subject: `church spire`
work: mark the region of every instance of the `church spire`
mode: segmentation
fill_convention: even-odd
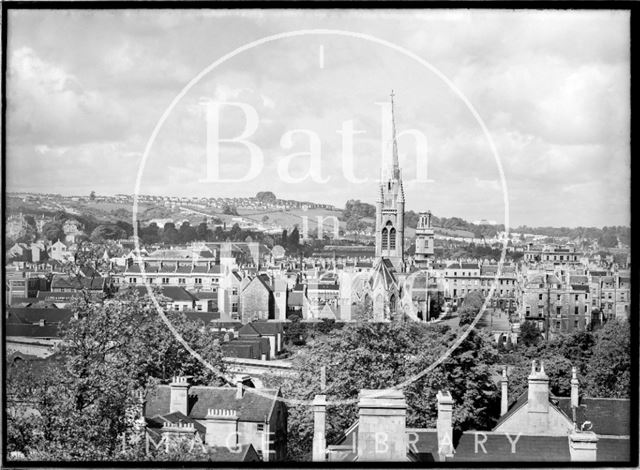
[[[391,108],[392,130],[392,175],[394,179],[399,179],[400,177],[399,161],[398,156],[397,140],[395,122],[394,102],[394,98],[395,94],[393,90],[391,92]]]

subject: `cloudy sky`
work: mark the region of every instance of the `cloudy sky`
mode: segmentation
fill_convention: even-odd
[[[248,196],[271,189],[278,197],[332,203],[342,208],[347,198],[375,202],[382,158],[390,89],[394,90],[399,149],[408,210],[432,210],[436,215],[504,221],[504,192],[492,141],[504,171],[511,225],[629,225],[630,104],[629,15],[625,12],[589,11],[287,11],[95,11],[11,11],[9,18],[7,97],[7,190],[87,195],[93,189],[99,194],[133,193],[145,149],[161,117],[165,117],[150,148],[139,186],[142,194],[218,196]],[[302,30],[308,31],[246,47],[264,37]],[[351,159],[344,131],[353,128]],[[243,135],[248,144],[223,141]],[[213,103],[221,103],[216,124]]]

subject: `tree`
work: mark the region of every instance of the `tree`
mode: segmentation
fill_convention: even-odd
[[[300,237],[297,226],[296,226],[289,235],[287,240],[287,244],[288,248],[294,251],[297,251],[299,247],[300,242],[299,244]]]
[[[288,244],[288,238],[287,231],[285,228],[282,233],[281,242],[280,244],[284,247],[286,248]]]
[[[438,359],[448,345],[452,343],[458,333],[445,326],[433,327],[419,323],[409,322],[374,323],[368,322],[360,324],[348,324],[339,329],[332,329],[327,335],[319,333],[294,356],[293,365],[298,374],[296,378],[269,378],[282,386],[283,396],[312,401],[314,395],[320,393],[320,370],[326,367],[326,388],[323,392],[329,401],[342,400],[357,400],[359,390],[388,388],[416,375]],[[481,426],[492,422],[490,417],[497,404],[497,390],[491,379],[489,367],[495,356],[495,351],[484,335],[473,330],[464,342],[442,365],[405,388],[408,406],[407,426],[411,427],[435,424],[436,413],[435,396],[438,390],[449,390],[457,401],[454,415],[454,426],[459,429],[467,429],[476,425]],[[288,456],[294,460],[308,460],[313,434],[313,419],[309,407],[301,405],[289,407],[288,426]],[[330,443],[357,419],[356,403],[345,406],[327,408],[327,439]]]
[[[126,237],[126,233],[123,229],[118,226],[114,224],[103,224],[96,227],[93,231],[90,236],[91,241],[95,243],[102,242],[106,240],[116,240],[121,239]]]
[[[212,233],[208,228],[206,221],[204,221],[200,223],[196,229],[196,236],[197,240],[203,241],[207,241],[209,237],[210,234]]]
[[[534,345],[538,343],[541,338],[540,332],[534,322],[527,320],[520,325],[520,341],[526,346]]]
[[[276,201],[276,197],[274,193],[270,191],[261,191],[256,194],[256,199],[257,199],[263,202],[274,202]]]
[[[472,291],[466,295],[459,311],[459,322],[460,326],[467,324],[471,324],[481,309],[484,302],[484,297],[480,291]]]
[[[164,226],[161,238],[164,243],[174,244],[178,242],[179,236],[178,230],[175,228],[175,224],[171,222],[167,222]]]
[[[96,195],[95,191],[91,191],[90,196],[90,200],[93,201],[95,200],[96,196]]]
[[[59,240],[64,240],[65,236],[64,232],[62,228],[62,223],[58,221],[54,221],[50,222],[47,222],[43,227],[42,231],[42,235],[47,239],[53,242]]]
[[[138,235],[141,239],[144,244],[154,244],[159,242],[160,240],[159,228],[155,222],[154,222],[145,227],[139,228]]]
[[[178,241],[180,243],[188,243],[194,241],[197,237],[196,230],[192,227],[188,221],[184,221],[181,225],[179,230]]]
[[[592,354],[587,364],[586,371],[587,392],[588,396],[619,398],[625,398],[630,396],[631,388],[631,356],[629,323],[625,320],[614,320],[606,323],[595,335],[595,343]]]
[[[236,207],[231,205],[225,204],[223,208],[223,214],[228,215],[232,215],[237,216],[239,215]]]
[[[132,429],[131,411],[138,406],[133,391],[141,388],[151,390],[161,381],[175,375],[192,375],[194,383],[217,385],[224,383],[224,370],[219,346],[203,324],[187,321],[182,313],[168,310],[166,314],[170,322],[182,336],[213,368],[206,367],[188,353],[162,321],[148,296],[140,297],[135,292],[125,291],[112,302],[101,304],[88,302],[81,297],[72,304],[75,317],[62,332],[62,340],[57,362],[36,370],[31,366],[14,369],[7,382],[8,405],[14,418],[8,422],[9,448],[23,452],[27,458],[36,459],[47,456],[56,460],[109,460],[116,458],[122,434]],[[24,406],[37,409],[38,413],[24,414]],[[166,308],[166,302],[160,297],[160,304]]]

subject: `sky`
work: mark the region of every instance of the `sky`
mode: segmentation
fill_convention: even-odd
[[[395,121],[407,209],[472,220],[486,219],[515,226],[587,226],[630,225],[630,98],[629,13],[624,11],[397,10],[246,10],[242,11],[172,10],[26,10],[9,12],[7,55],[7,191],[57,193],[71,195],[134,193],[139,173],[139,193],[207,197],[246,197],[272,190],[278,198],[330,203],[342,208],[349,198],[375,203],[382,167],[389,158],[390,93],[393,89]]]

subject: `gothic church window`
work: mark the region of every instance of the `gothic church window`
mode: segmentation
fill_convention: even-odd
[[[387,228],[383,228],[382,233],[382,249],[384,250],[388,249],[388,233]]]
[[[395,228],[391,228],[389,236],[390,248],[391,250],[395,250],[396,248],[396,232]]]

